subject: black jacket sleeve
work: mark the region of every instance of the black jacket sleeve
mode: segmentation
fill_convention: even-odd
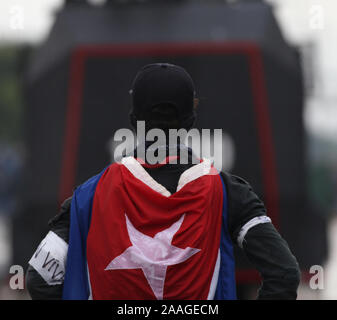
[[[243,179],[237,176],[221,172],[222,177],[225,183],[227,191],[228,215],[228,226],[231,236],[233,243],[237,243],[237,238],[241,229],[247,222],[256,217],[266,215],[266,211],[265,207],[263,203],[253,191],[252,187]]]
[[[258,299],[269,300],[295,300],[297,297],[297,290],[300,280],[300,273],[298,264],[295,257],[292,254],[285,240],[280,235],[271,223],[257,225],[247,232],[243,245],[243,249],[248,258],[263,277],[263,284],[259,290]]]
[[[258,299],[296,299],[297,295],[297,290],[300,280],[300,271],[296,259],[292,254],[286,242],[271,223],[262,223],[255,226],[248,230],[243,242],[243,250],[250,261],[261,275],[263,280],[262,285],[259,291]],[[221,173],[227,188],[228,200],[228,223],[229,229],[233,243],[237,245],[237,239],[240,231],[244,225],[255,217],[264,216],[267,214],[264,204],[253,191],[251,186],[243,179],[239,177],[225,173]]]
[[[41,300],[62,299],[63,284],[53,285],[49,285],[31,265],[28,265],[28,268],[26,272],[26,286],[30,295],[33,300]],[[49,222],[50,230],[57,234],[60,237],[68,244],[69,238],[70,212],[71,197],[70,199],[65,200],[61,207],[60,212],[53,218]]]

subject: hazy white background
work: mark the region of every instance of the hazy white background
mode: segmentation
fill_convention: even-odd
[[[316,74],[315,95],[307,102],[306,121],[309,128],[317,133],[337,139],[337,92],[336,88],[337,80],[337,0],[265,0],[275,6],[275,13],[281,25],[282,30],[287,40],[296,45],[312,44],[314,49],[314,61]],[[54,13],[64,4],[64,0],[0,0],[0,43],[12,43],[23,42],[38,43],[46,37],[54,20]],[[105,0],[91,0],[90,2],[99,4]],[[16,18],[22,16],[22,23]]]

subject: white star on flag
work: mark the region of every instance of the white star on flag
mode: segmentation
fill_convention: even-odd
[[[126,214],[125,214],[128,233],[132,246],[128,247],[124,252],[112,260],[104,270],[129,269],[142,269],[145,276],[156,298],[159,300],[163,299],[163,293],[167,267],[171,265],[175,265],[185,261],[195,254],[201,250],[199,249],[188,247],[184,249],[179,248],[171,244],[173,237],[180,227],[184,219],[185,214],[176,222],[172,224],[169,228],[157,233],[153,238],[142,233],[135,228],[129,219]]]

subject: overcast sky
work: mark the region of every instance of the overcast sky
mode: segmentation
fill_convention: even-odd
[[[0,0],[0,41],[13,42],[20,42],[24,41],[35,42],[41,41],[45,37],[53,22],[53,13],[56,8],[60,8],[64,1],[62,0]]]
[[[275,3],[276,8],[275,12],[277,17],[280,22],[283,32],[287,39],[295,44],[312,43],[314,46],[316,54],[314,62],[317,66],[316,83],[318,90],[314,96],[307,100],[306,119],[306,123],[309,129],[316,133],[334,139],[337,143],[337,37],[337,21],[336,17],[337,9],[337,0],[270,0],[271,3]]]
[[[306,119],[308,127],[315,132],[337,138],[337,38],[337,0],[266,0],[275,5],[275,15],[280,22],[283,33],[289,41],[295,44],[313,43],[316,51],[315,62],[318,68],[319,90],[316,96],[308,100],[307,106]],[[0,0],[0,43],[12,43],[27,42],[38,43],[46,37],[54,21],[54,12],[63,5],[64,0]],[[94,2],[101,2],[104,0],[90,0]]]

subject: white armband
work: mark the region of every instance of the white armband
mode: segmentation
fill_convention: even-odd
[[[255,226],[259,224],[267,223],[271,223],[271,219],[269,217],[265,216],[259,216],[257,217],[256,217],[247,222],[241,229],[238,236],[237,241],[240,248],[244,247],[243,246],[243,243],[245,236],[250,229]]]
[[[30,260],[29,263],[41,276],[49,285],[53,285],[62,284],[64,279],[67,254],[68,248],[68,244],[60,237],[55,233],[50,230],[47,235],[42,241]]]

